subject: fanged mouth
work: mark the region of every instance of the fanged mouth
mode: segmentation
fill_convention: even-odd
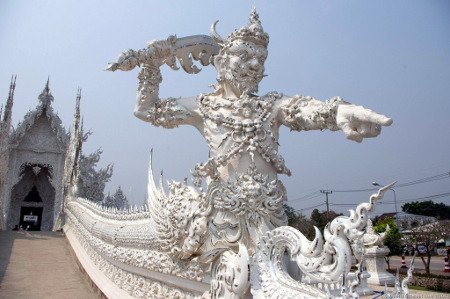
[[[256,81],[262,78],[264,76],[255,73],[247,72],[245,73],[241,73],[239,76],[240,79],[243,79],[247,81]]]

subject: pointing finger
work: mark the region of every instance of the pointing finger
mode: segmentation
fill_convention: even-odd
[[[369,122],[384,126],[389,126],[393,123],[392,119],[385,116],[372,111],[373,110],[366,109],[362,107],[357,107],[360,108],[354,111],[353,112],[353,118],[357,119],[363,122]]]

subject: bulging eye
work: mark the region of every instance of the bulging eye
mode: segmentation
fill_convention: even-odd
[[[237,55],[242,59],[244,59],[248,57],[248,52],[246,51],[242,51]]]

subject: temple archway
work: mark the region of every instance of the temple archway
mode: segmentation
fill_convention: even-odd
[[[8,227],[11,229],[17,225],[22,226],[23,229],[48,231],[52,230],[53,224],[55,197],[55,190],[51,183],[52,173],[52,167],[49,165],[35,164],[26,164],[21,166],[21,177],[18,183],[12,188],[11,197],[11,203],[8,223]]]

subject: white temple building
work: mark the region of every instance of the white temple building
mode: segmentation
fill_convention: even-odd
[[[9,230],[19,227],[24,229],[48,231],[58,228],[55,224],[61,210],[63,192],[62,185],[65,157],[69,139],[69,135],[61,124],[61,120],[54,112],[52,106],[53,97],[50,91],[48,82],[39,96],[39,103],[35,109],[27,113],[22,121],[13,129],[11,122],[11,116],[15,86],[15,77],[11,82],[9,94],[2,116],[0,131],[0,208],[1,212],[0,223],[2,230]]]

